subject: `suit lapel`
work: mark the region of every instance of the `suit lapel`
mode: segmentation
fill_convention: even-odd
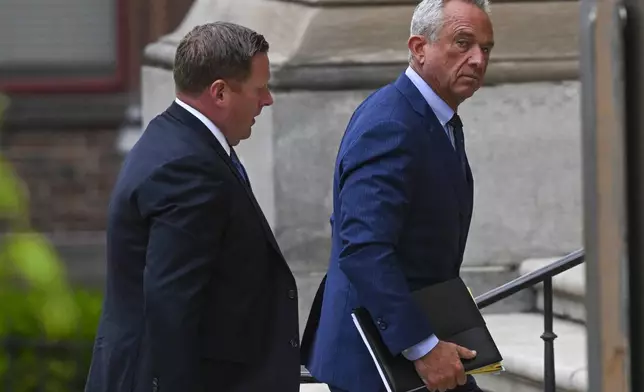
[[[228,167],[233,173],[242,187],[244,188],[246,194],[249,198],[259,218],[266,235],[269,241],[279,255],[284,258],[282,253],[267,220],[249,185],[236,168],[230,157],[217,141],[215,140],[219,148],[217,152],[222,160],[226,163]]]
[[[209,129],[200,120],[184,109],[174,101],[167,111],[170,115],[188,126],[191,130],[195,131],[199,138],[215,150],[219,157],[228,167],[243,188],[257,214],[269,242],[280,256],[284,258],[278,244],[261,208],[249,186],[237,169],[228,154],[223,148],[219,142]]]
[[[407,99],[416,112],[421,115],[424,127],[430,134],[433,141],[433,145],[443,164],[450,182],[455,191],[460,207],[462,211],[471,211],[472,205],[471,173],[468,163],[466,176],[464,176],[460,165],[458,156],[446,132],[433,111],[425,99],[408,77],[403,72],[395,82],[395,86]]]

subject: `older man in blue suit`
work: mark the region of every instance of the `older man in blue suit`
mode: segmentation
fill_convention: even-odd
[[[413,363],[429,390],[480,391],[473,379],[464,374],[461,358],[472,358],[476,353],[448,342],[439,341],[432,332],[432,324],[416,306],[410,294],[414,290],[459,276],[471,219],[473,200],[473,179],[464,148],[463,125],[457,113],[458,106],[481,86],[493,44],[493,33],[487,0],[423,0],[413,14],[409,41],[410,67],[393,83],[375,92],[359,106],[349,123],[338,152],[334,177],[332,228],[332,253],[327,275],[318,292],[303,340],[304,362],[317,379],[330,385],[332,391],[368,392],[384,391],[384,387],[370,356],[351,320],[351,310],[362,305],[368,309],[380,331],[384,341],[393,354],[402,354]]]

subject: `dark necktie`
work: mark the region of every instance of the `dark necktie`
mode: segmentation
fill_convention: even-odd
[[[464,141],[463,124],[460,117],[455,113],[448,123],[452,127],[454,138],[455,150],[459,159],[464,176],[467,172],[466,168],[467,160],[465,152]]]
[[[247,185],[250,186],[250,184],[246,171],[238,157],[234,149],[231,146],[230,152],[230,156],[233,163],[243,179],[244,179]]]

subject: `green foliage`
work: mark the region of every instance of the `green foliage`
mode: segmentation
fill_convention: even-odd
[[[13,170],[10,164],[0,156],[0,343],[0,382],[4,388],[5,377],[9,377],[15,392],[28,392],[39,390],[50,392],[68,392],[82,389],[82,381],[86,375],[92,342],[98,322],[102,299],[99,294],[75,289],[68,282],[63,264],[50,242],[31,228],[29,214],[27,189]],[[3,113],[8,105],[8,100],[0,94],[0,126]],[[45,389],[38,389],[40,383]]]

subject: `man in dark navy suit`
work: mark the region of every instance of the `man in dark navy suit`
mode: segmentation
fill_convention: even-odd
[[[351,319],[351,310],[362,305],[370,312],[389,350],[395,355],[401,354],[413,363],[430,391],[480,391],[474,379],[464,374],[461,358],[472,358],[476,353],[448,342],[439,341],[432,331],[432,323],[417,307],[409,293],[425,286],[448,280],[459,275],[471,219],[473,202],[473,179],[465,152],[462,123],[457,113],[458,106],[481,86],[493,44],[493,33],[487,0],[423,0],[413,14],[409,41],[410,65],[396,81],[371,95],[356,110],[348,125],[337,155],[334,178],[332,226],[332,251],[328,272],[315,299],[303,341],[302,352],[305,364],[315,378],[330,385],[332,391],[368,392],[384,391],[384,387],[374,364]]]
[[[253,194],[248,177],[234,149],[240,141],[249,137],[255,116],[273,102],[268,86],[269,76],[268,44],[263,36],[245,27],[228,23],[212,23],[195,27],[178,45],[174,66],[177,97],[167,110],[152,120],[136,145],[128,155],[116,184],[109,208],[107,278],[104,307],[95,343],[92,363],[86,386],[86,392],[186,392],[219,391],[234,392],[267,391],[294,392],[299,390],[300,365],[297,293],[294,278],[282,255],[269,226]]]

